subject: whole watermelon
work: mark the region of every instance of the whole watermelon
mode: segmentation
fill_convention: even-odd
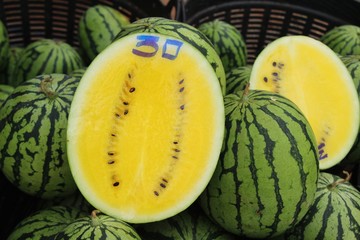
[[[74,70],[84,66],[84,62],[78,52],[71,46],[67,43],[59,40],[47,39],[40,39],[31,43],[24,48],[20,55],[13,73],[12,85],[16,86],[25,81],[33,78],[39,75],[57,73],[68,74]]]
[[[67,119],[71,102],[79,81],[79,79],[70,77],[64,74],[52,74],[48,75],[40,75],[24,82],[15,89],[3,104],[0,110],[0,168],[9,181],[25,193],[42,198],[50,198],[67,195],[73,193],[77,188],[71,174],[67,159],[66,148],[66,141]]]
[[[201,24],[197,27],[204,35],[208,37],[213,44],[216,51],[220,57],[222,61],[224,68],[226,74],[233,68],[241,67],[246,65],[247,61],[247,48],[246,43],[240,31],[233,25],[229,23],[219,19],[215,19]]]
[[[40,210],[33,213],[22,220],[17,224],[8,237],[7,240],[23,240],[27,239],[35,240],[52,239],[64,228],[69,224],[78,218],[86,216],[87,214],[73,207],[67,206],[61,206],[59,205]]]
[[[342,25],[335,27],[327,32],[322,36],[321,36],[320,40],[329,47],[335,52],[343,56],[352,55],[360,55],[360,27],[356,25],[346,24],[347,25]]]
[[[129,19],[118,10],[106,5],[98,4],[88,8],[83,14],[80,19],[78,29],[78,35],[80,46],[84,53],[88,61],[92,61],[97,55],[111,43],[114,38],[123,27],[125,25],[130,23]]]
[[[222,151],[214,174],[206,189],[200,197],[200,204],[208,216],[228,231],[243,237],[254,238],[269,238],[283,233],[300,221],[310,207],[314,199],[319,170],[318,153],[314,134],[307,120],[295,104],[285,97],[267,91],[247,90],[225,96],[225,123],[226,129]]]

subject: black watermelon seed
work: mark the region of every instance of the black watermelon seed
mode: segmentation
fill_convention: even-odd
[[[178,144],[178,142],[176,141],[174,141],[173,144]]]
[[[273,72],[272,75],[274,76],[278,76],[278,73],[277,72]]]
[[[263,80],[266,82],[268,82],[268,78],[266,77],[265,76]]]
[[[182,84],[184,81],[184,79],[183,79],[179,81],[179,84]]]
[[[180,150],[178,149],[174,149],[175,152],[180,152]]]
[[[111,151],[107,153],[109,154],[107,155],[111,156],[115,155],[115,153]]]
[[[127,115],[128,114],[128,110],[125,110],[124,113],[124,115]]]
[[[166,188],[166,185],[162,183],[160,183],[160,185],[162,188]]]
[[[180,108],[182,110],[184,110],[184,105],[181,105]]]
[[[172,158],[177,159],[179,158],[176,156],[172,156]]]
[[[124,105],[129,105],[129,103],[127,102],[123,102]]]
[[[278,63],[274,62],[271,64],[275,67],[277,64]]]
[[[133,87],[129,89],[130,94],[131,93],[135,91],[135,88]]]
[[[154,194],[157,196],[159,196],[159,193],[156,191],[154,191]]]
[[[183,92],[184,91],[184,87],[180,88],[179,92]]]
[[[113,185],[114,187],[119,186],[120,183],[118,182],[114,182]]]
[[[118,118],[120,118],[120,115],[117,113],[115,113],[115,116]]]
[[[162,178],[162,182],[163,181],[167,183],[169,182],[164,178]]]
[[[114,164],[116,162],[114,160],[110,160],[109,159],[108,164]]]

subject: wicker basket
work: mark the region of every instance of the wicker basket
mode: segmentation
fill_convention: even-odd
[[[251,0],[245,1],[243,0],[182,0],[181,9],[178,13],[177,18],[192,25],[197,26],[204,22],[216,19],[220,19],[229,22],[238,28],[244,37],[248,47],[249,63],[253,62],[255,58],[264,47],[267,44],[280,36],[301,34],[313,37],[318,38],[324,33],[335,26],[348,23],[360,25],[360,2],[356,0]]]
[[[178,2],[173,0],[70,0],[0,0],[0,18],[7,28],[10,40],[10,45],[22,47],[38,39],[45,38],[50,38],[64,41],[75,47],[79,46],[77,35],[79,19],[86,9],[91,6],[98,4],[102,4],[114,7],[127,16],[132,21],[141,18],[152,16],[157,16],[169,18],[175,18]],[[5,239],[17,223],[26,216],[35,210],[38,200],[21,192],[12,185],[4,176],[0,170],[0,212],[4,220],[0,227],[0,239]]]

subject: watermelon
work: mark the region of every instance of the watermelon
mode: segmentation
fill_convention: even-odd
[[[360,27],[356,25],[347,24],[345,25],[337,26],[327,32],[322,36],[321,36],[320,40],[329,47],[335,52],[343,56],[350,55],[360,55]]]
[[[242,66],[231,69],[226,75],[226,94],[236,93],[238,91],[244,91],[249,82],[250,77],[252,68],[252,65],[244,65],[246,66]]]
[[[9,38],[7,29],[4,23],[0,19],[0,71],[3,72],[6,68],[8,64],[8,58],[10,50],[10,40]],[[3,81],[2,81],[2,83],[7,83]]]
[[[132,226],[127,223],[120,220],[101,213],[97,210],[94,210],[90,216],[81,217],[77,219],[69,224],[62,230],[57,234],[54,240],[62,240],[66,239],[71,240],[85,240],[90,239],[94,240],[107,239],[130,240],[132,239],[137,240],[141,239],[137,233]]]
[[[242,35],[240,31],[236,27],[229,23],[219,19],[215,19],[201,24],[197,27],[204,35],[208,37],[213,44],[216,51],[220,57],[222,61],[225,72],[226,74],[233,68],[245,66],[247,62],[247,49],[246,44]]]
[[[295,228],[283,235],[280,239],[298,240],[309,239],[359,239],[360,233],[360,193],[349,181],[350,174],[344,179],[331,173],[321,172],[319,178],[316,192],[314,202],[309,210],[299,224],[296,225]]]
[[[84,53],[88,61],[92,61],[102,50],[110,44],[116,35],[122,28],[125,25],[129,24],[130,20],[124,15],[119,11],[107,5],[98,4],[88,8],[83,14],[80,19],[78,27],[78,37],[80,46]]]
[[[14,82],[14,76],[13,76],[16,70],[16,65],[24,48],[22,47],[11,47],[10,50],[8,61],[8,65],[6,71],[7,84],[14,86],[16,85]]]
[[[87,214],[75,208],[67,206],[53,206],[48,208],[37,211],[28,216],[19,222],[12,231],[6,240],[23,240],[27,239],[31,240],[52,239],[65,227],[76,219],[86,216]]]
[[[203,54],[211,65],[218,77],[220,84],[222,88],[223,94],[225,94],[226,82],[225,73],[224,68],[222,62],[213,45],[209,39],[201,32],[196,28],[185,23],[174,20],[164,18],[160,17],[146,17],[138,20],[126,26],[119,32],[114,41],[128,35],[136,33],[157,33],[187,42]],[[174,51],[170,47],[169,50]]]
[[[283,233],[300,221],[312,204],[315,195],[319,169],[318,154],[314,134],[308,121],[296,105],[287,98],[275,93],[261,90],[247,90],[225,96],[225,121],[226,131],[223,146],[217,167],[213,176],[206,189],[200,197],[200,205],[208,216],[228,231],[242,237],[257,238],[269,238]]]
[[[187,240],[192,239],[217,240],[233,240],[238,239],[238,237],[226,231],[222,228],[210,220],[196,204],[194,204],[182,212],[170,218],[161,221],[143,224],[134,225],[135,229],[140,236],[142,240],[167,239]]]
[[[14,87],[10,85],[6,84],[0,84],[0,107],[3,103],[14,90]]]
[[[40,39],[31,43],[24,48],[18,60],[13,74],[12,85],[16,86],[25,81],[42,74],[47,74],[58,73],[67,74],[76,69],[83,67],[84,63],[78,52],[71,46],[65,42],[59,40],[47,39]]]
[[[49,75],[40,75],[24,82],[15,89],[3,104],[0,110],[0,168],[9,181],[25,193],[42,198],[51,198],[59,196],[64,196],[72,193],[77,189],[71,174],[67,160],[66,145],[67,118],[73,96],[78,84],[79,79],[70,77],[64,74],[53,74]]]

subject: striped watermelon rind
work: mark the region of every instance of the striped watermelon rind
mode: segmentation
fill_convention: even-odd
[[[224,240],[233,240],[238,239],[238,237],[226,231],[222,228],[210,220],[203,212],[196,203],[185,210],[174,216],[160,221],[143,224],[138,224],[134,226],[136,230],[143,240],[166,239],[180,239],[184,240],[193,239]]]
[[[39,75],[57,73],[67,74],[75,70],[84,66],[84,62],[78,52],[72,46],[65,42],[59,40],[47,39],[40,39],[31,43],[24,48],[17,62],[13,76],[12,85],[16,86],[25,81],[33,78]]]
[[[252,238],[269,238],[283,233],[300,221],[310,207],[314,198],[319,169],[318,153],[314,134],[306,118],[296,105],[288,99],[277,94],[259,90],[250,90],[246,95],[239,92],[225,96],[225,123],[226,129],[223,146],[217,167],[213,176],[206,189],[200,197],[200,204],[209,217],[215,221],[228,231],[240,236]]]
[[[244,39],[240,31],[233,25],[229,23],[219,19],[215,19],[201,24],[197,27],[204,35],[208,37],[213,44],[215,49],[222,61],[225,72],[226,74],[233,68],[239,67],[243,66],[247,64],[247,47]]]
[[[348,70],[352,78],[360,100],[360,55],[350,55],[346,56],[339,56],[339,57],[344,64]],[[348,163],[353,164],[360,163],[360,129],[354,144],[347,155],[345,157],[343,161],[342,159],[342,163]]]
[[[67,206],[53,206],[48,208],[37,211],[22,220],[17,224],[8,237],[7,240],[31,239],[31,240],[52,239],[65,227],[76,219],[86,216],[86,213],[82,212],[75,208]]]
[[[111,217],[96,210],[94,210],[91,215],[79,218],[69,224],[55,236],[54,240],[60,240],[67,239],[71,240],[90,239],[113,239],[140,240],[140,237],[131,225],[121,220]]]
[[[1,106],[12,92],[14,91],[14,87],[10,85],[6,84],[0,84],[0,108]]]
[[[21,54],[24,49],[23,47],[11,47],[10,50],[8,60],[8,65],[6,69],[6,72],[7,84],[14,86],[16,86],[13,79],[14,79],[14,75],[16,71],[16,65],[19,59]]]
[[[226,75],[226,94],[230,94],[235,93],[239,91],[244,91],[249,82],[250,77],[252,69],[252,65],[244,65],[246,66],[242,66],[231,69]]]
[[[320,37],[320,41],[327,45],[329,47],[335,52],[343,56],[352,55],[360,55],[360,27],[356,25],[346,24],[348,25],[342,25],[335,27],[324,34],[324,35]]]
[[[182,40],[190,44],[194,47],[204,55],[214,70],[219,80],[220,85],[222,89],[223,94],[225,94],[226,84],[226,80],[224,68],[221,60],[219,56],[216,52],[213,45],[209,39],[201,32],[196,28],[188,24],[174,20],[160,17],[147,17],[138,20],[127,25],[118,33],[114,40],[115,41],[118,39],[134,33],[156,33],[167,36]]]
[[[9,180],[18,188],[24,192],[42,198],[50,198],[67,195],[73,193],[77,188],[71,174],[67,159],[66,148],[66,139],[67,119],[71,102],[79,81],[79,79],[70,77],[64,74],[52,74],[50,75],[40,75],[23,83],[16,88],[4,103],[0,109],[0,169]]]
[[[299,224],[296,225],[294,229],[281,236],[279,239],[299,240],[308,239],[359,239],[360,233],[360,193],[349,181],[331,173],[320,172],[317,189],[314,201],[311,207]]]
[[[86,57],[90,62],[104,49],[109,45],[120,30],[126,25],[130,23],[129,19],[119,11],[107,5],[98,4],[88,8],[83,14],[80,19],[78,29],[79,29],[78,34],[79,42],[80,46],[84,53]]]

